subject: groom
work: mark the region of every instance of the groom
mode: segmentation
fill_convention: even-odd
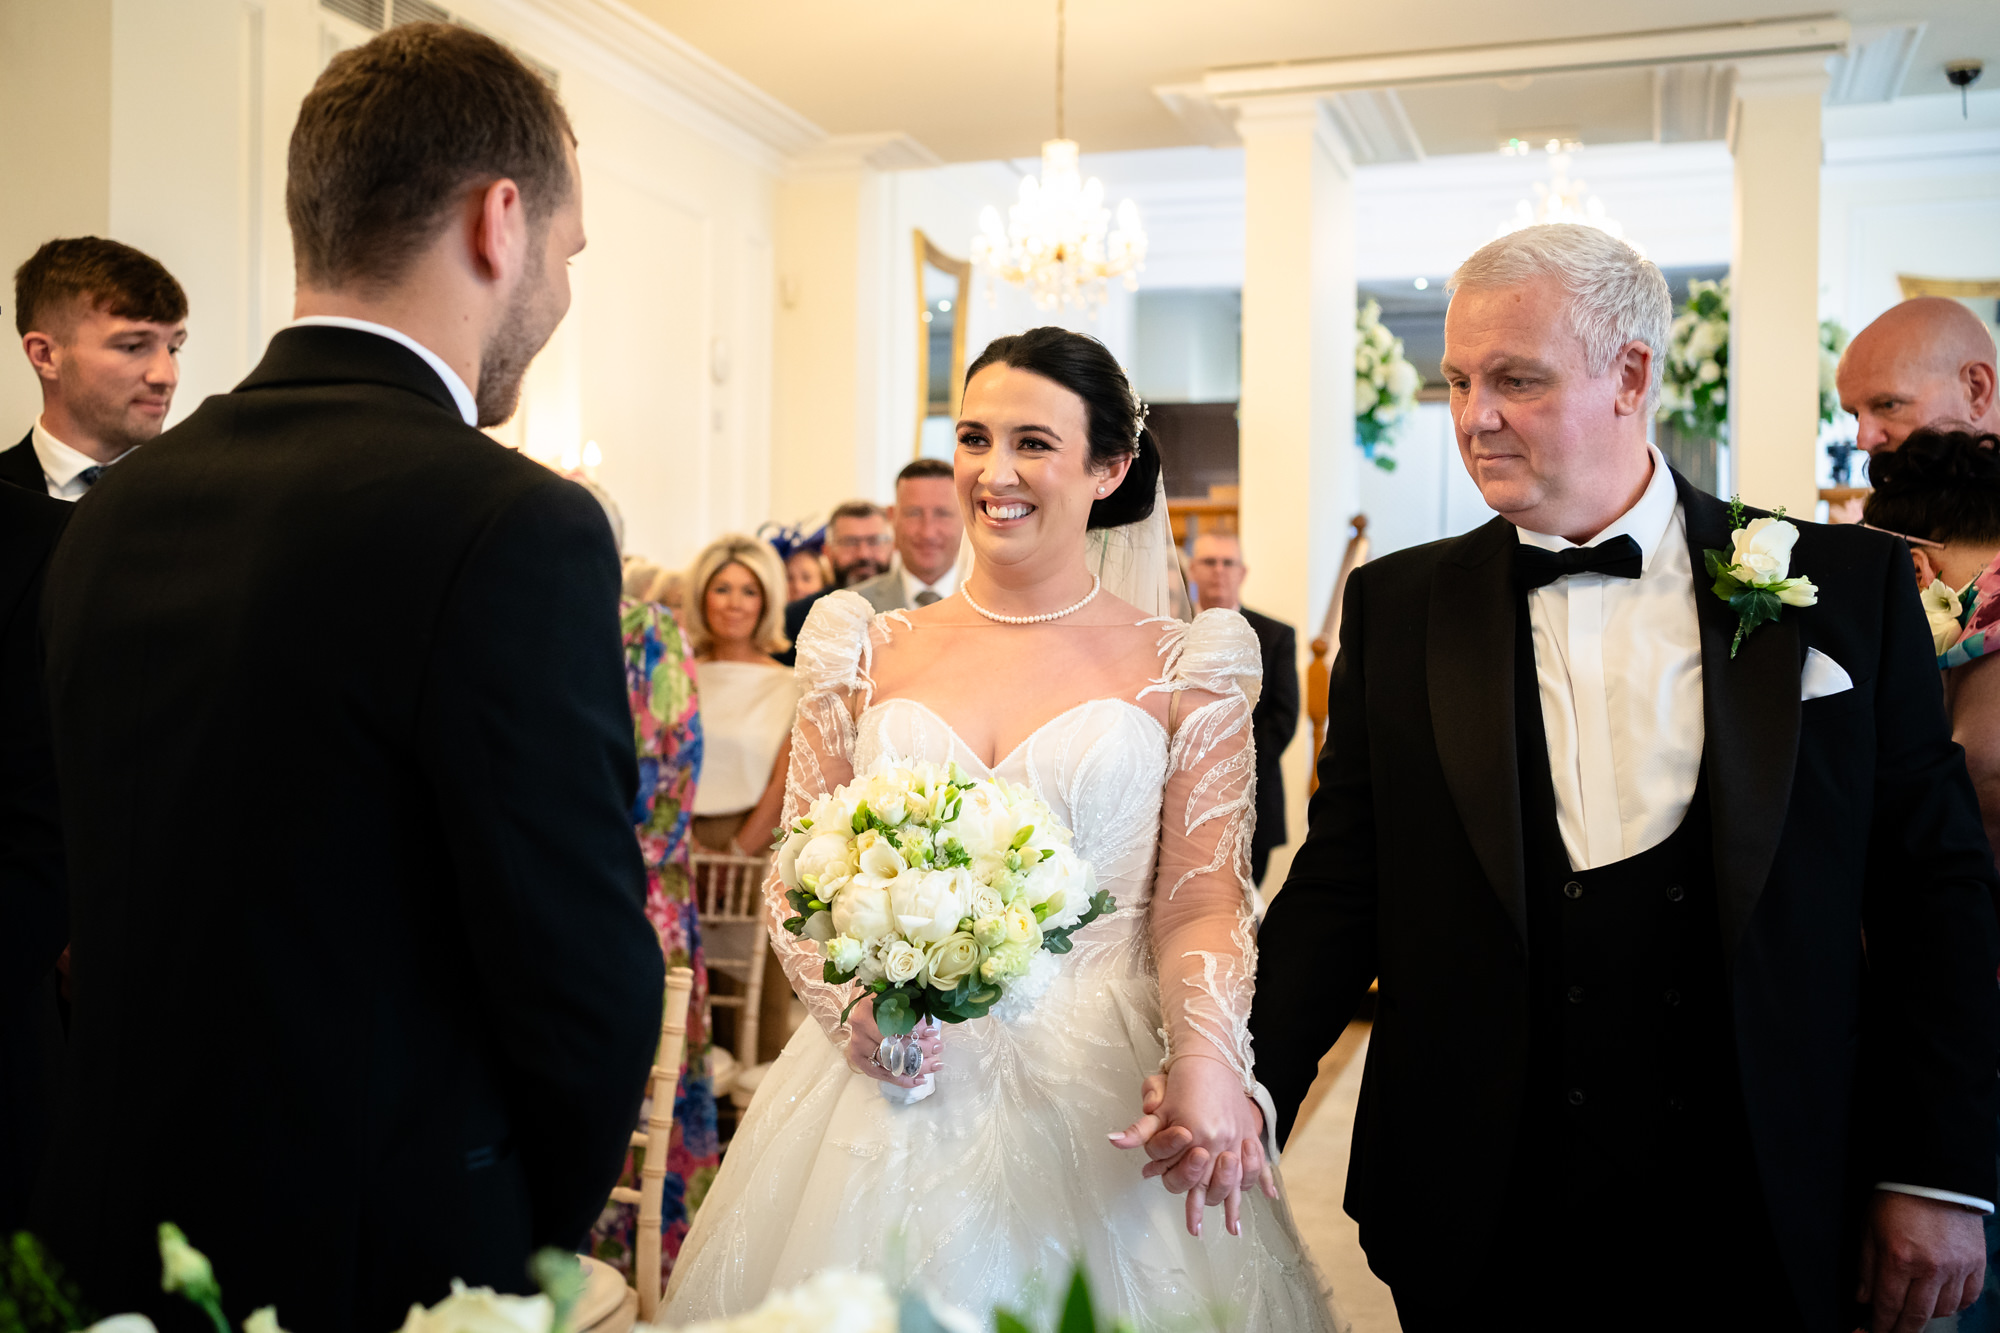
[[[1971,1302],[1983,1271],[1980,1214],[1992,1208],[1999,1022],[1993,867],[1959,749],[1951,742],[1923,618],[1900,543],[1868,530],[1803,525],[1788,570],[1817,584],[1818,601],[1757,627],[1731,657],[1737,616],[1704,571],[1704,551],[1732,548],[1730,510],[1674,473],[1646,439],[1672,307],[1660,272],[1621,242],[1582,226],[1538,226],[1488,244],[1454,275],[1444,363],[1462,461],[1499,517],[1476,531],[1362,566],[1349,583],[1309,834],[1264,925],[1252,1032],[1285,1135],[1325,1053],[1373,980],[1381,982],[1345,1197],[1373,1269],[1392,1285],[1404,1329],[1558,1328],[1909,1329]]]

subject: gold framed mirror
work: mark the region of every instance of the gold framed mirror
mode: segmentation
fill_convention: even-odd
[[[951,458],[955,449],[954,427],[965,364],[965,314],[971,290],[971,262],[955,259],[937,247],[920,229],[913,232],[915,270],[918,415],[913,457]]]

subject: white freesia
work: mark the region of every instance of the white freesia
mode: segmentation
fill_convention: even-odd
[[[1798,529],[1788,521],[1769,517],[1760,517],[1733,531],[1731,573],[1744,583],[1760,585],[1776,583],[1787,578],[1792,549],[1799,536]]]
[[[963,868],[925,872],[913,872],[899,877],[890,888],[890,898],[897,925],[903,935],[916,943],[927,945],[939,942],[957,930],[958,924],[967,914],[972,886],[971,877]]]
[[[1817,588],[1809,578],[1799,577],[1782,581],[1772,589],[1782,604],[1795,607],[1809,607],[1817,604]]]
[[[1942,654],[1956,641],[1961,628],[1959,621],[1963,609],[1960,595],[1941,579],[1934,579],[1921,595],[1923,607],[1933,636],[1934,652]]]
[[[252,1311],[243,1321],[243,1333],[287,1333],[278,1322],[275,1307],[265,1306]]]
[[[854,845],[858,854],[859,873],[889,880],[896,878],[909,868],[908,863],[896,846],[882,834],[872,829],[860,834]]]
[[[825,942],[826,946],[825,952],[827,961],[840,971],[852,973],[857,970],[866,955],[866,949],[861,941],[846,935],[837,935]]]
[[[400,1333],[550,1333],[554,1320],[554,1305],[547,1296],[524,1297],[499,1294],[488,1288],[468,1288],[461,1280],[453,1279],[451,1295],[428,1310],[419,1305],[412,1305]]]

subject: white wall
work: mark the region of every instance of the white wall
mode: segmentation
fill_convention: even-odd
[[[519,416],[495,434],[553,462],[595,440],[604,458],[597,475],[624,511],[629,548],[671,563],[688,559],[715,531],[754,526],[769,510],[773,187],[782,158],[771,146],[702,106],[676,83],[673,39],[593,0],[455,0],[450,9],[555,69],[580,141],[588,249],[576,264],[574,309],[530,375]],[[152,252],[179,278],[191,299],[190,333],[173,421],[241,379],[291,313],[292,275],[283,201],[285,150],[298,105],[331,52],[369,35],[306,0],[68,0],[60,7],[7,3],[0,16],[0,106],[15,129],[0,148],[9,181],[24,182],[0,227],[8,271],[47,236],[98,231]],[[0,377],[0,441],[31,419],[39,394],[24,363],[12,357]]]

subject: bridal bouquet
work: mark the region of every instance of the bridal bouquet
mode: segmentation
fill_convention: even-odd
[[[904,1036],[925,1018],[953,1024],[980,1017],[1034,972],[1044,982],[1053,972],[1053,956],[1069,952],[1073,933],[1116,907],[1111,893],[1095,888],[1094,871],[1071,850],[1072,835],[1029,789],[998,779],[971,780],[958,765],[884,766],[821,798],[779,838],[776,865],[794,913],[784,928],[819,944],[827,983],[861,982],[863,996],[874,996],[874,1020],[886,1036]]]

